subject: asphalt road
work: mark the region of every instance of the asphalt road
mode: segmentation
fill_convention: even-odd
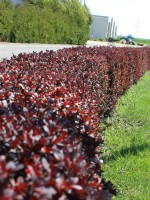
[[[25,53],[30,53],[34,51],[37,52],[49,50],[52,50],[57,51],[58,49],[69,48],[77,45],[73,45],[55,44],[35,44],[17,43],[6,43],[0,42],[0,60],[1,60],[5,58],[10,59],[13,55],[18,55],[20,53],[27,52]],[[108,45],[108,43],[106,42],[100,42],[92,41],[88,41],[86,45],[87,47],[94,46]]]
[[[4,43],[0,42],[0,61],[5,58],[10,59],[13,55],[18,55],[20,53],[27,52],[25,53],[30,53],[34,51],[37,52],[49,50],[52,50],[57,51],[58,49],[69,48],[78,45],[73,45],[55,44],[35,44],[17,43]],[[123,47],[127,46],[136,47],[138,46],[129,45],[126,45],[118,43],[113,43],[113,44],[108,42],[98,41],[92,41],[88,40],[86,44],[86,47],[97,46],[110,46]]]
[[[4,57],[5,58],[9,59],[14,55],[12,54],[17,55],[20,53],[27,52],[25,53],[30,53],[34,51],[37,52],[49,50],[53,50],[55,51],[59,49],[65,48],[69,48],[73,46],[69,45],[61,45],[53,44],[55,45],[49,44],[51,45],[47,44],[28,44],[12,43],[0,43],[0,59],[1,61]]]

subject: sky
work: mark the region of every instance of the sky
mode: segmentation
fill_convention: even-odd
[[[150,18],[150,0],[83,0],[82,2],[86,1],[85,2],[90,11],[91,15],[97,15],[108,16],[113,17],[113,18],[117,25],[118,30],[116,34],[126,36],[128,35],[132,35],[134,37],[141,38],[150,39],[150,22],[149,24]]]

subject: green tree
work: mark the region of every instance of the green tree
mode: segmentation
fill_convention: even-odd
[[[25,5],[20,5],[15,8],[14,21],[13,30],[15,38],[15,42],[25,42],[29,43],[32,42],[36,42],[38,39],[38,35],[37,30],[38,25],[37,12],[35,7],[28,6],[28,4],[23,4]]]
[[[9,0],[0,0],[0,41],[9,41],[11,33],[13,23],[13,19],[14,9],[12,2]]]
[[[4,1],[0,0],[1,5],[0,19],[1,23],[0,28],[1,32],[0,33],[0,38],[6,41],[17,42],[24,42],[31,43],[29,42],[48,43],[58,43],[81,44],[85,44],[89,36],[89,26],[91,22],[91,17],[89,12],[87,8],[81,4],[80,0],[18,0],[19,3],[13,6],[9,0]],[[10,5],[6,6],[6,2]],[[6,7],[10,8],[6,11]],[[5,17],[7,20],[5,21]],[[8,17],[5,16],[8,15]]]

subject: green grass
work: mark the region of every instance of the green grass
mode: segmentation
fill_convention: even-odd
[[[132,40],[136,42],[136,43],[140,43],[148,45],[150,45],[150,39],[146,39],[136,38]]]
[[[105,143],[103,160],[104,160],[103,168],[104,172],[104,176],[107,180],[111,180],[114,185],[118,191],[118,195],[112,199],[119,200],[150,200],[150,72],[147,72],[140,80],[140,81],[129,89],[126,94],[121,97],[120,99],[113,117],[106,119],[113,124],[104,132],[104,139]]]

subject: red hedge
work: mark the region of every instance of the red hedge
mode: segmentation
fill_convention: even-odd
[[[43,199],[60,199],[58,200],[68,199],[72,200],[79,199],[109,199],[109,195],[115,194],[115,190],[112,186],[110,182],[105,182],[101,177],[101,162],[99,159],[100,151],[100,147],[103,142],[97,133],[102,131],[99,127],[100,120],[111,112],[115,108],[118,98],[150,68],[150,48],[138,48],[94,47],[90,48],[82,47],[65,49],[56,52],[50,51],[27,54],[20,54],[8,60],[3,60],[0,64],[0,169],[0,198],[4,200],[17,200],[26,199],[30,200]]]

